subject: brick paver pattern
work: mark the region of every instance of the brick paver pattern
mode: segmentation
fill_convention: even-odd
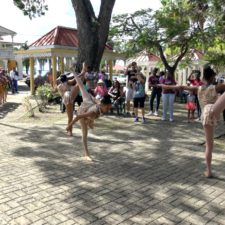
[[[148,116],[146,124],[134,124],[132,118],[109,116],[105,116],[99,119],[94,130],[89,133],[89,147],[95,162],[85,162],[82,157],[81,136],[79,125],[74,130],[74,137],[70,138],[65,135],[66,117],[62,120],[41,124],[22,123],[16,114],[18,109],[12,110],[0,120],[0,210],[0,225],[57,225],[90,224],[94,225],[109,224],[120,224],[124,225],[139,224],[194,224],[198,225],[205,224],[216,225],[225,223],[225,158],[224,149],[216,148],[213,157],[213,166],[217,179],[207,179],[202,176],[205,167],[204,158],[203,132],[199,121],[192,124],[186,123],[186,114],[178,114],[179,109],[175,108],[175,121],[172,123]],[[9,96],[9,103],[20,97]],[[224,131],[224,125],[217,130],[217,134]],[[0,110],[4,111],[5,104]],[[25,93],[21,92],[21,96]]]

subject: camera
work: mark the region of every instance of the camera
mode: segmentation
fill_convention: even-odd
[[[73,76],[70,76],[70,73],[64,73],[66,74],[61,74],[57,79],[57,81],[59,81],[63,83],[67,82],[68,80],[73,79]]]

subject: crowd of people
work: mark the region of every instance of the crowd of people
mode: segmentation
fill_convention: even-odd
[[[126,114],[133,117],[134,123],[138,123],[140,118],[143,125],[146,121],[145,114],[146,91],[145,89],[146,77],[142,74],[141,69],[135,61],[127,66],[125,73],[127,78],[126,85],[123,87],[117,79],[111,81],[105,72],[93,73],[88,66],[84,64],[80,75],[75,72],[76,65],[71,66],[71,80],[68,75],[64,74],[59,76],[57,80],[57,89],[62,97],[68,117],[68,123],[66,129],[69,136],[73,136],[73,125],[79,121],[81,125],[83,145],[86,159],[91,161],[87,141],[88,129],[94,127],[94,121],[103,114],[107,113],[114,107],[118,109],[123,103],[126,107]],[[225,84],[220,80],[216,80],[216,74],[210,66],[204,68],[202,77],[199,70],[194,70],[188,78],[186,85],[178,85],[173,75],[167,72],[161,71],[157,68],[149,73],[148,83],[148,87],[150,91],[148,116],[159,116],[159,109],[162,97],[162,121],[168,120],[174,122],[174,104],[175,98],[178,94],[185,97],[185,102],[184,106],[187,110],[187,123],[197,120],[201,120],[205,136],[206,144],[205,150],[206,170],[204,175],[209,178],[213,177],[212,170],[212,156],[214,140],[214,131],[219,119],[220,113],[223,113],[223,119],[225,123]],[[8,91],[11,90],[12,94],[18,93],[18,73],[14,67],[7,75],[5,70],[0,67],[0,105],[4,104],[7,100]],[[78,110],[74,116],[74,103],[78,102]],[[194,116],[197,111],[197,117]]]
[[[141,118],[142,123],[146,123],[145,116],[145,110],[146,92],[145,88],[146,78],[142,73],[136,62],[132,62],[127,68],[125,72],[127,79],[125,88],[121,87],[121,84],[116,80],[113,81],[112,86],[107,86],[105,81],[107,78],[104,73],[96,79],[94,75],[84,63],[82,71],[79,75],[75,72],[75,65],[71,69],[74,78],[70,81],[63,75],[59,78],[58,89],[62,96],[67,109],[68,117],[68,124],[66,130],[71,137],[72,133],[73,124],[80,120],[82,132],[82,137],[85,155],[86,159],[91,160],[88,148],[87,141],[88,129],[93,128],[95,119],[112,109],[112,105],[120,104],[122,97],[126,104],[126,113],[133,116],[135,123],[139,122],[139,118]],[[158,116],[160,103],[162,96],[162,121],[167,120],[169,110],[169,121],[174,122],[174,103],[177,93],[181,94],[185,92],[185,102],[184,106],[187,110],[187,120],[189,123],[194,121],[194,119],[201,120],[205,134],[206,144],[205,150],[206,168],[204,175],[209,179],[213,176],[211,167],[214,135],[214,129],[218,121],[219,113],[225,110],[225,93],[221,94],[225,91],[225,84],[219,83],[215,80],[216,75],[214,71],[211,67],[206,67],[203,73],[202,80],[200,71],[194,71],[188,78],[186,85],[178,85],[172,74],[162,71],[156,68],[150,74],[148,81],[148,86],[151,91],[149,98],[149,111],[148,115]],[[81,103],[76,115],[73,116],[72,105],[80,90]],[[195,111],[197,111],[197,118],[195,118]],[[141,117],[138,116],[141,111]],[[154,104],[155,98],[157,103]]]

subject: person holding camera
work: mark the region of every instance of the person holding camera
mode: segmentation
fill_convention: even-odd
[[[129,103],[133,100],[134,90],[134,82],[138,81],[137,80],[136,75],[138,71],[137,63],[135,62],[131,62],[133,63],[129,64],[125,73],[126,77],[127,75],[126,84],[126,98],[125,96],[126,102],[127,114],[130,114],[131,103]],[[131,113],[134,114],[134,113],[135,112]]]
[[[162,90],[161,87],[156,86],[161,82],[159,81],[160,77],[158,74],[159,69],[158,68],[154,68],[154,69],[151,76],[149,77],[148,84],[149,89],[151,89],[150,101],[149,103],[150,107],[149,112],[147,115],[153,115],[153,108],[155,97],[156,99],[156,103],[154,115],[157,116],[158,116],[158,112],[159,108]]]

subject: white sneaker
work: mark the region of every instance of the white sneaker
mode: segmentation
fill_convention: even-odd
[[[148,115],[153,115],[153,112],[152,111],[148,111],[150,112],[146,115],[150,116]]]
[[[171,117],[169,121],[172,122],[173,122],[173,119]]]
[[[158,116],[158,111],[155,111],[154,114],[156,116]]]
[[[160,119],[163,121],[167,120],[163,117]]]

